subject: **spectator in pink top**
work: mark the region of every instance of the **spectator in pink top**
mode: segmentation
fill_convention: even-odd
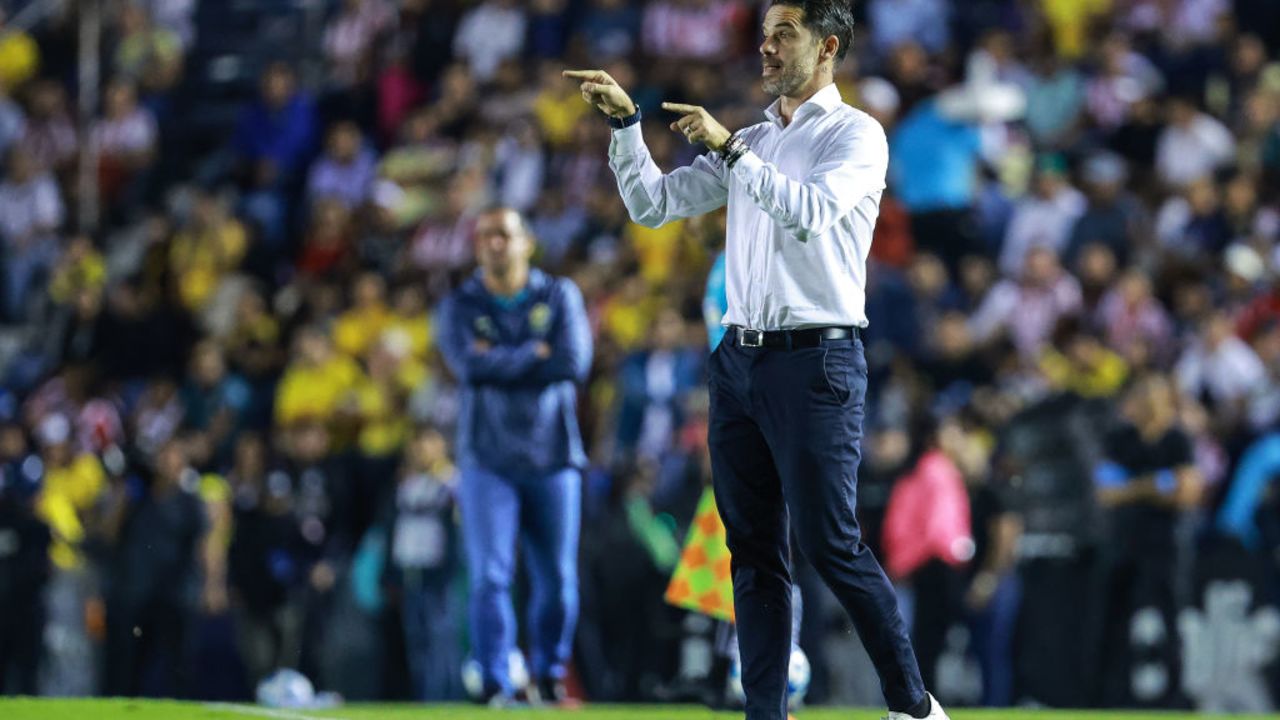
[[[883,531],[885,570],[896,584],[907,586],[910,610],[904,613],[910,627],[923,679],[926,684],[934,680],[938,659],[944,647],[947,628],[958,619],[963,584],[960,569],[974,557],[974,547],[968,491],[958,462],[964,451],[965,435],[954,417],[939,422],[926,412],[915,419],[910,435],[917,444],[915,462],[910,471],[895,483],[887,507]]]

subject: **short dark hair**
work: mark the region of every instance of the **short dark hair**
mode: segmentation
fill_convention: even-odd
[[[852,45],[855,21],[850,0],[771,0],[770,6],[784,5],[800,9],[803,13],[803,25],[822,41],[833,34],[838,39],[839,45],[835,59],[835,64],[839,64],[844,58],[848,50]]]

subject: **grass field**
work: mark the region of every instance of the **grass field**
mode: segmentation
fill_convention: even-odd
[[[4,720],[230,720],[256,718],[279,720],[547,720],[558,716],[567,720],[728,720],[742,716],[730,713],[715,713],[700,708],[673,706],[593,706],[576,710],[514,710],[492,711],[457,705],[373,705],[355,704],[324,711],[276,710],[249,705],[184,703],[161,701],[120,700],[65,700],[17,699],[0,701],[0,717]],[[1217,716],[1185,714],[1025,710],[953,711],[952,720],[1167,720],[1220,717],[1263,719],[1268,716]],[[796,720],[878,720],[883,713],[872,709],[822,709],[802,710]]]

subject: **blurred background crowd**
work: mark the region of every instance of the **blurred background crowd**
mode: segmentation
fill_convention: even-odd
[[[722,214],[647,229],[630,223],[606,163],[609,129],[559,74],[564,67],[605,68],[645,110],[645,139],[664,169],[689,162],[698,151],[668,130],[662,100],[704,104],[730,129],[757,122],[770,100],[758,88],[760,3],[738,0],[7,0],[0,28],[0,622],[0,691],[242,699],[272,669],[291,666],[350,698],[461,698],[465,584],[450,489],[457,390],[433,347],[432,308],[472,270],[470,220],[495,202],[524,212],[539,240],[538,265],[581,286],[595,333],[596,359],[579,410],[588,449],[575,684],[591,700],[698,700],[715,659],[712,621],[665,606],[662,596],[701,491],[707,485],[704,286],[725,238]],[[856,3],[860,32],[837,80],[844,98],[884,123],[892,145],[889,178],[870,260],[867,347],[871,377],[859,502],[864,534],[900,589],[927,683],[944,702],[1273,709],[1280,700],[1280,491],[1280,452],[1280,5],[1266,0],[868,0]],[[797,557],[805,597],[802,642],[815,669],[809,702],[880,704],[878,686],[843,613]]]

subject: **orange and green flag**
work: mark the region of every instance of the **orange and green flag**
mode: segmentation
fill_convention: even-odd
[[[712,490],[708,487],[701,498],[680,558],[665,595],[666,601],[672,605],[702,613],[717,619],[734,622],[734,612],[729,550],[726,545],[725,529],[717,510]]]

